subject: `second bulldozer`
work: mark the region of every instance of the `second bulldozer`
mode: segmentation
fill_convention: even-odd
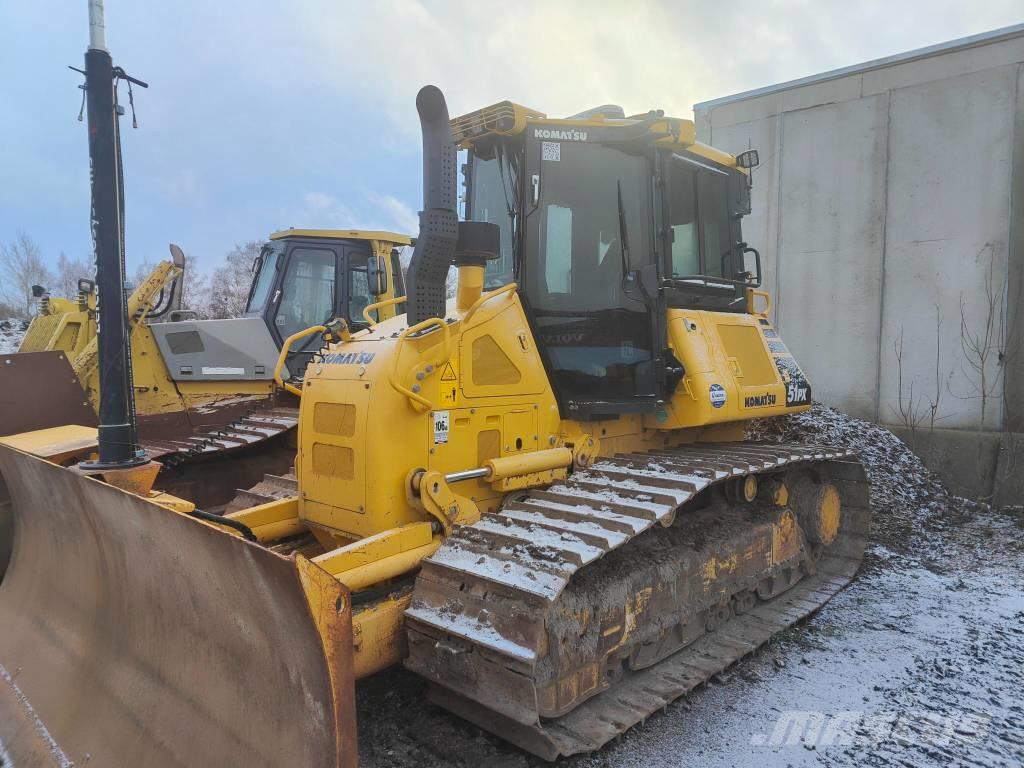
[[[225,755],[244,755],[246,765],[280,765],[282,744],[296,745],[293,765],[354,765],[353,680],[399,662],[429,681],[432,700],[546,760],[599,748],[825,603],[852,578],[863,554],[870,516],[867,481],[860,462],[845,451],[821,446],[751,443],[744,436],[749,421],[809,409],[811,386],[770,321],[759,256],[741,238],[755,153],[733,156],[697,142],[692,122],[652,112],[629,117],[610,107],[560,120],[506,101],[450,121],[441,91],[428,85],[416,98],[423,134],[424,209],[407,278],[407,313],[359,330],[349,328],[309,362],[302,380],[294,494],[229,513],[221,522],[185,518],[187,503],[144,493],[128,493],[14,450],[0,448],[0,468],[20,535],[0,595],[0,670],[20,670],[0,702],[0,735],[16,764],[47,753],[32,738],[35,717],[69,759],[109,764],[225,764]],[[456,148],[467,150],[465,220],[457,215]],[[458,269],[457,296],[446,303],[445,277],[452,264]],[[146,702],[133,720],[113,725],[132,702]]]
[[[159,263],[128,299],[133,389],[141,442],[149,457],[175,466],[249,448],[294,429],[298,414],[296,398],[274,389],[274,368],[281,346],[293,333],[340,316],[356,329],[397,315],[405,294],[398,250],[411,244],[409,237],[385,231],[293,229],[272,233],[253,265],[253,276],[244,312],[238,318],[197,320],[194,312],[180,309],[186,262],[179,246],[171,245],[172,258]],[[77,299],[50,298],[40,287],[39,307],[16,354],[0,356],[0,386],[9,400],[0,418],[0,436],[66,424],[95,425],[99,399],[96,288],[92,279],[80,279]],[[290,351],[284,367],[284,377],[301,380],[306,364],[320,345],[311,337]]]

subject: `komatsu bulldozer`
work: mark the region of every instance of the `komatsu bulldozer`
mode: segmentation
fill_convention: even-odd
[[[135,481],[133,471],[63,468],[20,450],[0,447],[0,477],[16,535],[0,596],[0,741],[15,765],[355,765],[354,681],[398,663],[429,681],[431,701],[545,759],[598,749],[822,605],[852,579],[863,554],[871,513],[863,465],[845,450],[801,444],[758,444],[744,438],[750,420],[807,410],[811,386],[770,320],[770,297],[761,290],[761,258],[741,237],[755,152],[734,156],[697,142],[693,122],[653,112],[629,116],[610,106],[562,120],[506,101],[450,121],[442,92],[428,85],[416,97],[423,135],[423,211],[407,278],[406,313],[359,329],[343,322],[310,360],[300,386],[278,379],[301,394],[293,493],[215,517]],[[457,213],[457,150],[465,150],[465,213]],[[446,302],[445,276],[453,264],[458,270],[457,296]]]

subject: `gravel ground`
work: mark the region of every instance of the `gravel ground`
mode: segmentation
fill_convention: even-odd
[[[874,514],[871,543],[856,581],[818,612],[718,678],[597,753],[560,761],[573,768],[701,766],[916,766],[947,765],[1018,766],[1024,764],[1024,512],[1019,508],[996,509],[949,495],[902,442],[885,429],[817,405],[810,413],[760,422],[751,436],[755,439],[814,442],[855,448],[870,471]],[[361,765],[427,768],[443,766],[535,768],[546,764],[425,702],[425,685],[413,675],[398,668],[371,678],[357,687]]]

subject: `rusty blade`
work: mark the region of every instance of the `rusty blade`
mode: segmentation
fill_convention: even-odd
[[[356,766],[350,601],[342,585],[307,560],[287,558],[99,482],[0,445],[0,492],[8,491],[14,520],[14,551],[0,587],[0,755],[6,752],[14,766],[128,765],[165,766]]]
[[[0,411],[0,435],[8,435],[69,424],[96,426],[96,416],[78,379],[64,353],[58,350],[0,355],[0,391],[3,401]]]

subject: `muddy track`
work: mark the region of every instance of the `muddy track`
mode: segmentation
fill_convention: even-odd
[[[601,460],[564,482],[526,494],[476,524],[459,528],[423,566],[407,618],[410,653],[406,665],[436,683],[431,699],[546,759],[597,749],[765,643],[774,634],[815,610],[852,579],[863,552],[870,515],[863,467],[845,451],[816,446],[747,444],[699,445]],[[765,485],[786,473],[813,471],[842,498],[841,529],[832,546],[813,548],[795,522],[794,513],[768,505],[730,504],[719,494],[716,508],[690,510],[716,487],[728,492],[746,477],[761,477]]]

